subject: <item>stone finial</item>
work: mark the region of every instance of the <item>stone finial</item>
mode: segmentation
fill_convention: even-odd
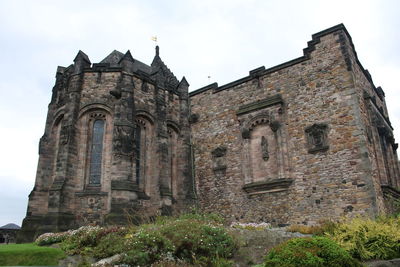
[[[188,88],[189,84],[186,79],[184,75],[179,84],[179,86],[187,86]]]
[[[156,51],[156,56],[159,56],[159,46],[157,45],[155,49]]]

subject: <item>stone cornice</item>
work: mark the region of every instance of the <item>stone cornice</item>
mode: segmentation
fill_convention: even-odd
[[[240,106],[239,109],[236,114],[239,116],[244,114],[258,110],[266,107],[278,104],[283,104],[283,100],[281,95],[279,94],[254,102],[244,105]]]

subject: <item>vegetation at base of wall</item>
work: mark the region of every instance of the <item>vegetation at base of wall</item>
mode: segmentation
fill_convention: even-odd
[[[37,266],[44,265],[51,266],[49,265],[57,266],[59,260],[65,257],[64,252],[60,249],[48,247],[42,247],[35,245],[37,244],[29,243],[27,244],[12,244],[0,246],[0,266]]]
[[[233,264],[229,259],[234,253],[237,248],[237,243],[224,226],[222,218],[214,214],[201,214],[196,213],[182,215],[176,218],[168,217],[158,217],[153,223],[143,224],[139,226],[132,225],[126,228],[115,227],[111,228],[106,228],[90,226],[85,226],[75,230],[67,231],[67,237],[62,239],[60,245],[67,255],[79,255],[92,257],[100,259],[118,254],[122,255],[116,263],[127,264],[134,266],[149,266],[153,264],[168,263],[170,267],[176,264],[183,266],[216,266],[225,267]],[[49,244],[64,234],[47,234],[37,240],[37,244]]]
[[[269,267],[348,267],[354,267],[363,266],[358,261],[352,258],[350,254],[329,238],[323,237],[308,237],[304,238],[294,238],[272,249],[267,255],[262,266]]]
[[[379,259],[392,259],[400,256],[400,217],[381,217],[374,220],[368,219],[356,218],[346,223],[340,223],[332,233],[327,235],[334,240],[350,253],[354,257],[362,260]]]
[[[194,216],[185,215],[176,219],[164,218],[159,219],[153,224],[143,225],[132,229],[132,232],[126,236],[126,245],[128,249],[120,262],[136,266],[147,266],[161,260],[168,260],[173,261],[180,260],[196,266],[230,266],[226,259],[232,257],[236,247],[235,239],[219,224],[220,220],[211,220]]]
[[[312,226],[297,224],[290,225],[287,229],[288,232],[298,232],[304,234],[310,234],[318,236],[323,236],[329,233],[333,233],[333,231],[337,228],[338,224],[337,222],[329,221],[331,220],[321,221],[318,225],[310,225]]]

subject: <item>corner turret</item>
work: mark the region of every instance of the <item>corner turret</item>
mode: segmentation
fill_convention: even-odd
[[[82,51],[80,49],[77,55],[74,60],[74,74],[76,74],[81,73],[84,68],[89,67],[90,67],[91,63],[88,56]]]

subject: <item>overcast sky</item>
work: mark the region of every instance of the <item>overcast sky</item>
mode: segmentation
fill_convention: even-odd
[[[25,215],[29,192],[33,189],[38,157],[38,142],[44,131],[45,120],[57,65],[69,66],[79,50],[85,51],[92,63],[99,62],[115,49],[124,52],[130,50],[134,58],[150,64],[154,55],[154,43],[150,36],[157,36],[161,57],[178,78],[186,77],[192,91],[215,81],[221,85],[248,75],[248,71],[263,65],[268,68],[301,56],[312,34],[343,22],[351,35],[360,60],[364,67],[369,70],[376,86],[382,86],[385,92],[391,120],[395,128],[395,136],[400,140],[400,57],[400,1],[340,0],[331,1],[225,0],[139,1],[133,0],[81,1],[40,1],[0,0],[0,150],[0,226],[12,222],[20,225]]]

